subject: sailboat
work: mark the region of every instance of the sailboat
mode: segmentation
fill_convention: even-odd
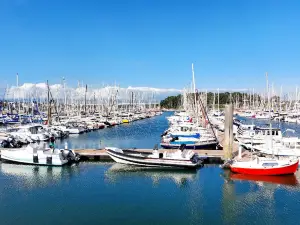
[[[230,170],[235,173],[238,173],[252,175],[283,175],[294,174],[298,168],[299,159],[295,158],[289,159],[285,159],[283,160],[274,158],[256,157],[256,158],[250,161],[237,161],[233,162],[230,166]]]
[[[252,175],[281,175],[294,174],[298,168],[299,160],[295,157],[284,159],[275,158],[273,153],[271,158],[264,157],[260,157],[256,156],[253,160],[252,154],[253,148],[253,143],[251,143],[251,160],[247,161],[239,161],[235,160],[229,165],[231,172]],[[270,99],[270,94],[268,86],[268,79],[267,82],[267,87],[268,99],[269,113],[271,116]],[[270,144],[272,145],[273,141],[272,132],[270,132]],[[251,134],[252,141],[255,134],[253,131]],[[272,130],[272,125],[270,121],[270,131]],[[268,147],[273,150],[272,146]]]
[[[183,143],[186,149],[215,149],[218,145],[218,141],[210,123],[209,127],[205,126],[210,122],[202,103],[201,99],[195,85],[194,67],[192,63],[192,92],[191,96],[193,97],[191,102],[192,108],[193,113],[184,112],[180,113],[168,118],[171,123],[171,127],[162,135],[161,143],[160,144],[162,148],[167,149],[178,149]],[[205,120],[205,125],[200,126],[199,122],[200,114],[201,110],[203,115],[202,116],[204,122]]]

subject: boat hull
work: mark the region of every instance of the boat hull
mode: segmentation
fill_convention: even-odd
[[[235,173],[245,174],[252,175],[273,175],[271,176],[278,175],[283,175],[294,174],[296,171],[298,167],[298,162],[299,164],[298,160],[296,163],[290,165],[278,167],[266,168],[244,168],[240,167],[230,166],[231,171]]]
[[[185,149],[208,149],[215,150],[217,145],[217,143],[209,143],[205,144],[187,144],[185,147]],[[177,149],[182,145],[180,144],[172,144],[162,143],[160,144],[162,148],[167,149]]]
[[[70,161],[66,159],[61,159],[59,155],[53,154],[54,155],[48,154],[50,155],[30,154],[26,153],[26,150],[11,150],[13,151],[7,150],[2,150],[1,155],[1,160],[2,160],[15,163],[24,164],[36,165],[53,166],[62,166],[68,163]]]
[[[58,164],[54,164],[40,163],[35,163],[26,161],[11,159],[9,159],[1,157],[1,159],[3,162],[7,162],[13,164],[31,165],[48,166],[60,167],[65,165],[69,163],[69,161],[67,161],[67,160],[63,162]]]

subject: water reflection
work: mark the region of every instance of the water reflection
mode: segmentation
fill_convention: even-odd
[[[18,164],[5,163],[1,162],[0,165],[0,170],[2,174],[10,178],[13,182],[17,182],[19,187],[32,188],[39,187],[43,187],[48,185],[52,185],[58,182],[63,179],[65,180],[70,178],[74,173],[78,173],[79,169],[77,164],[69,165],[63,167],[45,166],[26,165]]]
[[[115,163],[107,170],[105,174],[106,178],[111,182],[115,182],[124,178],[129,177],[137,176],[138,177],[151,177],[151,180],[152,178],[154,184],[158,184],[160,180],[171,180],[175,183],[180,186],[186,185],[187,183],[195,180],[197,175],[197,170],[186,170],[178,169],[162,170],[158,168],[142,167],[128,165]]]
[[[237,174],[231,173],[230,175],[230,179],[232,180],[236,180],[260,182],[277,184],[281,185],[294,186],[298,186],[299,184],[299,183],[295,175],[277,176],[259,176],[251,175]]]
[[[162,115],[150,118],[143,120],[136,121],[128,124],[122,124],[114,127],[103,129],[98,130],[78,135],[71,135],[66,139],[57,139],[55,144],[59,147],[63,148],[65,142],[68,142],[70,148],[76,149],[87,148],[102,148],[106,146],[113,146],[121,148],[148,148],[152,149],[154,145],[160,143],[160,136],[162,132],[168,128],[168,120],[164,117],[170,116],[173,112],[166,112]]]
[[[296,174],[281,176],[264,176],[250,175],[233,173],[228,170],[227,170],[225,171],[224,171],[223,175],[226,181],[226,182],[235,181],[247,181],[262,185],[266,184],[267,183],[278,185],[291,186],[300,186],[299,181],[297,178]]]

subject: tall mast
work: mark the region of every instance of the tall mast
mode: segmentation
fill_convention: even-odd
[[[280,108],[280,114],[282,111],[282,103],[281,105],[282,97],[282,87],[281,85],[280,92],[279,100]]]
[[[48,126],[52,124],[50,124],[51,122],[51,109],[50,96],[50,92],[48,80],[47,81],[47,92],[48,90],[47,95],[47,103],[48,113],[47,111],[48,117]]]
[[[87,86],[86,84],[85,91],[85,100],[84,104],[85,116],[86,114],[86,100],[87,90]]]
[[[269,125],[270,138],[270,142],[269,146],[272,150],[272,155],[274,158],[273,145],[272,129],[271,116],[271,112],[270,97],[270,92],[268,80],[268,73],[266,72],[267,93],[268,103],[269,119],[270,127]]]
[[[268,72],[266,72],[266,90],[267,104],[268,109],[269,107],[269,91],[268,76]]]
[[[253,95],[253,100],[252,105],[253,111],[255,108],[255,98],[254,87],[252,91]]]
[[[298,101],[298,86],[296,86],[295,100],[295,102],[294,107],[296,113]]]
[[[194,67],[192,62],[192,72],[193,86],[194,97],[195,111],[197,115],[196,114],[197,118],[197,125],[198,123],[198,112],[196,102],[196,96],[197,98],[196,93],[195,78],[194,71]]]
[[[220,111],[220,105],[219,107],[220,103],[220,98],[219,97],[220,91],[218,87],[218,114]]]
[[[215,96],[215,92],[214,90],[213,103],[213,111],[215,114],[215,100],[216,102]]]

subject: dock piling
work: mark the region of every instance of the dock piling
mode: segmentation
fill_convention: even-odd
[[[231,104],[229,104],[225,106],[225,128],[224,147],[224,153],[225,159],[229,159],[232,158],[233,146],[233,105]]]

